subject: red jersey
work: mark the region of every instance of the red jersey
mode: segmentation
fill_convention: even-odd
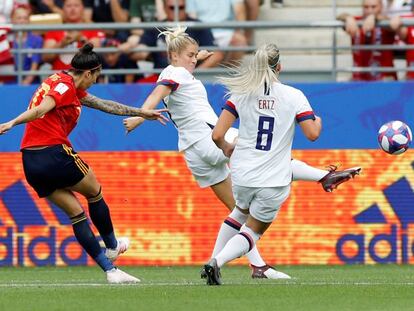
[[[355,67],[373,67],[371,72],[353,72],[353,80],[367,81],[386,80],[397,80],[397,76],[396,72],[376,72],[374,67],[394,67],[394,55],[392,50],[353,50],[353,61]],[[357,34],[352,39],[352,45],[377,45],[382,44],[393,45],[395,38],[395,34],[389,30],[379,27],[375,27],[373,31],[365,34],[361,27]],[[360,16],[355,19],[360,20]]]
[[[80,99],[87,95],[86,90],[76,89],[72,76],[64,72],[60,72],[52,75],[45,80],[35,92],[30,102],[28,109],[38,106],[45,96],[50,96],[55,100],[56,106],[50,111],[46,113],[43,117],[27,123],[21,145],[21,149],[38,146],[45,146],[61,144],[71,145],[67,137],[76,125],[81,113],[81,106]]]
[[[74,55],[75,54],[67,53],[61,53],[60,52],[54,61],[53,60],[52,67],[53,70],[68,70],[71,66],[71,61]],[[67,31],[59,30],[57,31],[50,31],[45,34],[44,41],[50,40],[54,40],[57,42],[61,42],[64,38]],[[79,33],[88,41],[95,38],[103,39],[105,36],[103,32],[95,30],[83,30]],[[71,49],[76,48],[80,48],[84,43],[78,41],[65,47]]]
[[[408,45],[414,44],[414,27],[412,26],[410,27],[408,27],[407,33],[407,37],[405,41]],[[413,67],[414,65],[414,50],[408,50],[407,49],[406,54],[407,67]],[[408,71],[405,78],[411,80],[414,79],[414,72],[412,71]]]

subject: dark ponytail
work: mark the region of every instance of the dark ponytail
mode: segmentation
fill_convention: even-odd
[[[83,71],[90,70],[93,72],[101,68],[102,62],[100,56],[95,52],[93,50],[94,47],[92,43],[88,42],[82,46],[73,58],[71,62],[71,66],[72,66],[71,70],[75,72],[75,74],[81,74]]]

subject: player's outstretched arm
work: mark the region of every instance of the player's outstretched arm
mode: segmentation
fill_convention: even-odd
[[[161,101],[163,99],[171,93],[171,87],[163,85],[157,85],[156,87],[147,98],[142,106],[142,109],[154,109]],[[139,126],[145,121],[142,117],[131,117],[123,120],[123,123],[128,133],[130,132]]]
[[[223,110],[213,130],[212,134],[212,138],[215,144],[221,149],[222,149],[225,156],[230,157],[235,147],[235,143],[230,143],[225,140],[225,134],[229,129],[236,119],[234,115],[227,110]]]
[[[0,124],[0,135],[4,134],[8,131],[13,127],[17,125],[29,122],[37,119],[42,117],[49,111],[53,109],[56,105],[55,101],[51,96],[46,96],[38,106],[33,107],[29,107],[29,109],[22,113],[20,115],[6,123]]]
[[[121,104],[117,102],[110,100],[102,99],[95,96],[89,94],[85,97],[81,99],[82,105],[105,112],[110,114],[128,116],[139,116],[149,120],[157,120],[164,124],[169,120],[161,113],[169,110],[163,109],[156,110],[141,108],[137,108]]]

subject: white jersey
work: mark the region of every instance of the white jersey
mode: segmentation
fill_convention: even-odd
[[[279,83],[273,83],[267,95],[264,88],[250,95],[231,95],[224,108],[240,118],[239,135],[235,149],[230,159],[232,181],[234,185],[250,187],[279,187],[289,185],[292,179],[291,160],[291,151],[296,121],[300,122],[309,119],[314,119],[315,117],[309,102],[301,91],[292,87]]]
[[[205,88],[201,81],[197,80],[189,71],[182,67],[176,67],[169,65],[160,74],[157,84],[166,85],[170,86],[172,90],[171,94],[164,98],[164,102],[169,111],[171,119],[178,130],[178,134],[179,138],[178,147],[180,151],[184,150],[196,142],[211,134],[211,129],[217,122],[217,116],[208,101],[207,93]]]

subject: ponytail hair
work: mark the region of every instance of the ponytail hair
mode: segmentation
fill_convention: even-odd
[[[168,57],[171,62],[171,58],[170,56],[172,52],[180,53],[189,45],[194,45],[198,46],[198,42],[196,40],[189,36],[189,34],[185,32],[187,27],[178,26],[174,28],[167,28],[159,33],[158,38],[164,34],[167,47]]]
[[[252,59],[245,65],[240,63],[233,67],[228,67],[231,71],[230,76],[223,77],[219,77],[219,82],[225,85],[228,90],[227,95],[232,94],[246,94],[253,93],[264,85],[269,89],[272,83],[278,80],[279,71],[277,67],[280,62],[279,55],[279,50],[275,44],[265,44],[258,49]]]
[[[82,46],[72,59],[71,64],[71,71],[75,71],[75,74],[80,74],[85,71],[90,70],[93,72],[97,70],[101,69],[102,63],[100,56],[95,52],[93,50],[94,47],[92,43],[88,42]]]

